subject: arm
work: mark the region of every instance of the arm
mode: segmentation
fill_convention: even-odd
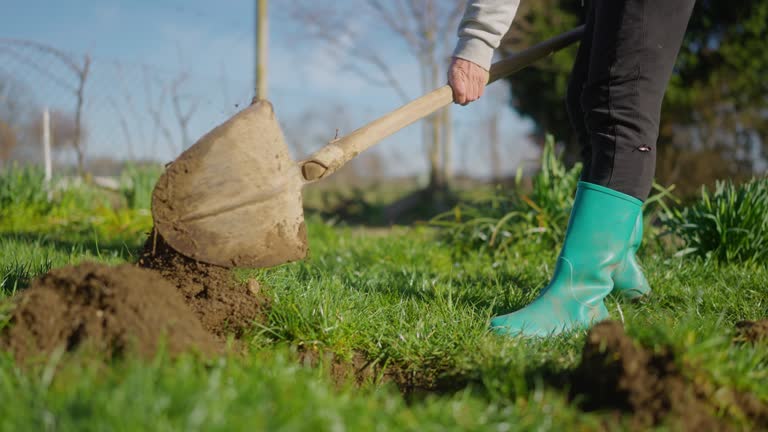
[[[517,11],[519,0],[469,0],[465,13],[460,23],[458,33],[459,39],[453,54],[453,60],[449,72],[449,83],[454,91],[454,100],[458,103],[464,105],[478,99],[482,94],[487,81],[494,50],[498,47],[504,34],[508,31]]]

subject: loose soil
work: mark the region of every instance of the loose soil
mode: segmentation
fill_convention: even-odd
[[[120,356],[127,352],[135,352],[145,357],[154,355],[162,340],[171,354],[190,350],[212,355],[221,350],[221,343],[205,330],[174,287],[155,273],[129,265],[111,267],[94,263],[85,263],[56,269],[36,280],[17,297],[9,326],[0,336],[0,347],[11,352],[20,363],[46,358],[62,346],[68,353],[86,346],[109,358]]]
[[[617,416],[608,418],[605,429],[614,430],[622,414],[628,415],[629,426],[637,431],[665,424],[676,430],[700,432],[714,430],[723,431],[744,429],[745,425],[764,429],[768,428],[768,405],[751,394],[713,384],[706,373],[692,365],[681,365],[672,348],[664,347],[654,350],[644,347],[626,334],[622,325],[612,320],[597,325],[590,330],[583,348],[581,362],[577,368],[564,371],[547,367],[534,373],[554,388],[568,390],[570,400],[584,411],[614,412]],[[362,352],[354,352],[350,359],[315,347],[301,345],[297,350],[299,362],[308,367],[323,367],[336,385],[375,383],[394,383],[409,402],[421,400],[425,395],[450,394],[476,384],[481,385],[478,377],[449,373],[445,366],[425,365],[415,369],[404,364],[373,362]]]
[[[673,351],[668,348],[652,351],[643,347],[626,335],[621,323],[608,321],[598,324],[589,332],[582,353],[581,363],[571,377],[571,395],[586,411],[611,409],[632,414],[632,426],[640,430],[667,422],[676,430],[728,430],[734,428],[732,421],[739,419],[749,419],[755,426],[768,427],[768,406],[752,395],[735,391],[722,387],[718,388],[693,366],[680,364]]]
[[[102,264],[90,263],[56,269],[36,280],[16,298],[12,317],[7,327],[0,334],[0,349],[11,351],[21,364],[37,358],[45,359],[62,345],[66,351],[74,351],[85,346],[109,358],[118,357],[130,350],[146,357],[154,355],[162,340],[171,354],[192,350],[210,354],[222,351],[224,339],[231,335],[239,338],[252,328],[255,321],[263,319],[268,303],[256,281],[243,284],[237,282],[230,270],[194,261],[178,253],[167,245],[160,236],[153,233],[147,241],[137,267],[132,265],[108,266]]]
[[[138,263],[140,267],[155,271],[179,290],[206,330],[221,338],[232,334],[238,338],[253,327],[254,322],[262,320],[269,305],[255,281],[245,284],[238,283],[230,270],[220,267],[196,261],[180,254],[168,245],[157,232],[153,232],[147,240]]]
[[[385,365],[381,363],[370,359],[363,353],[359,351],[354,351],[349,359],[329,351],[321,351],[317,347],[299,346],[297,352],[299,362],[306,367],[323,367],[327,372],[332,382],[338,387],[352,383],[359,386],[369,383],[382,384],[391,383],[395,384],[407,401],[411,402],[422,398],[427,395],[442,394],[451,394],[466,388],[471,382],[470,378],[446,373],[444,369],[427,365],[421,365],[418,369],[410,368],[405,364],[390,363]]]
[[[749,343],[768,342],[768,319],[764,319],[759,321],[741,321],[736,324],[736,341],[738,342]]]

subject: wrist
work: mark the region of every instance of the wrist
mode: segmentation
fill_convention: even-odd
[[[460,37],[452,56],[461,59],[471,62],[477,65],[487,71],[489,72],[494,52],[494,49],[486,43],[478,38],[468,37]]]

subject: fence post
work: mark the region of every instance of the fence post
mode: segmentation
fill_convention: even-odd
[[[255,97],[259,99],[267,99],[267,65],[268,35],[268,23],[267,0],[256,0],[255,33],[256,50],[255,55]]]
[[[50,113],[48,107],[45,107],[43,111],[42,131],[43,143],[43,153],[45,176],[44,178],[45,186],[48,191],[48,199],[52,199],[52,192],[50,188],[50,185],[52,178],[51,142]]]

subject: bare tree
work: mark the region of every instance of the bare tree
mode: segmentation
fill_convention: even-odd
[[[466,0],[362,0],[350,3],[348,8],[344,9],[336,2],[325,0],[292,0],[291,16],[303,25],[308,35],[324,41],[337,52],[339,57],[348,56],[347,68],[372,85],[384,86],[393,90],[404,103],[411,99],[404,84],[411,77],[401,77],[391,66],[393,60],[384,54],[384,47],[376,43],[383,38],[364,30],[383,31],[400,40],[417,63],[420,71],[422,94],[444,84],[448,61],[458,23],[466,4]],[[450,128],[450,114],[442,111],[433,115],[423,123],[423,136],[430,168],[430,189],[440,189],[446,187],[446,178],[450,173],[448,161],[452,136]]]
[[[106,99],[117,116],[121,130],[123,134],[128,152],[128,157],[132,160],[136,158],[136,155],[134,149],[134,144],[133,135],[128,124],[127,118],[121,107],[117,102],[116,99],[110,96]]]
[[[152,119],[153,126],[151,140],[154,145],[159,139],[159,134],[164,138],[172,155],[178,154],[179,150],[175,143],[174,137],[166,123],[164,112],[167,99],[167,90],[159,78],[153,76],[148,67],[143,67],[143,78],[145,98],[145,106]]]
[[[191,118],[198,108],[198,101],[187,94],[183,94],[181,88],[187,80],[189,76],[186,72],[182,72],[179,76],[172,81],[169,88],[173,109],[179,129],[182,145],[182,149],[187,147],[192,144],[189,135],[189,123]]]
[[[148,142],[145,117],[138,109],[135,99],[134,90],[127,85],[128,81],[126,75],[123,65],[119,63],[115,63],[113,76],[116,86],[114,94],[119,94],[119,99],[112,96],[108,97],[108,102],[118,116],[121,130],[128,146],[129,158],[137,158],[135,143],[141,143],[145,144]]]
[[[64,52],[53,47],[33,41],[13,39],[0,38],[0,49],[36,70],[44,76],[72,92],[75,97],[74,127],[71,145],[76,154],[77,160],[78,172],[81,176],[85,176],[85,149],[83,137],[83,107],[85,99],[85,87],[89,76],[91,63],[90,56],[86,55],[81,58]],[[25,48],[54,58],[73,73],[75,81],[73,85],[72,77],[64,78],[57,76],[36,59],[29,55],[24,53]]]
[[[145,66],[143,70],[144,74],[144,91],[145,107],[152,120],[152,142],[157,142],[160,137],[165,140],[172,155],[176,155],[192,144],[189,132],[189,125],[192,118],[197,111],[200,102],[198,98],[184,90],[191,74],[183,70],[170,81],[164,81],[159,74],[153,72],[149,67]],[[171,128],[174,121],[177,127],[177,133]]]
[[[51,148],[60,154],[68,149],[74,149],[78,141],[87,135],[86,129],[78,125],[78,121],[76,113],[71,113],[59,110],[54,110],[50,112],[49,123],[51,134]],[[42,141],[43,127],[43,120],[42,116],[37,116],[27,125],[29,136],[34,137],[35,142],[38,143]]]
[[[74,135],[72,144],[77,156],[78,171],[81,177],[85,175],[85,151],[82,138],[83,136],[82,115],[84,99],[84,90],[90,67],[91,62],[90,57],[86,55],[81,69],[73,67],[73,71],[78,75],[78,83],[76,93],[76,98],[77,102],[75,114],[75,124]],[[72,66],[76,66],[74,62]]]
[[[0,162],[4,162],[10,159],[10,156],[17,144],[17,137],[15,132],[11,126],[0,118]]]
[[[28,108],[24,102],[25,96],[15,81],[4,74],[0,76],[0,162],[9,160],[19,142],[19,126],[26,122]]]

